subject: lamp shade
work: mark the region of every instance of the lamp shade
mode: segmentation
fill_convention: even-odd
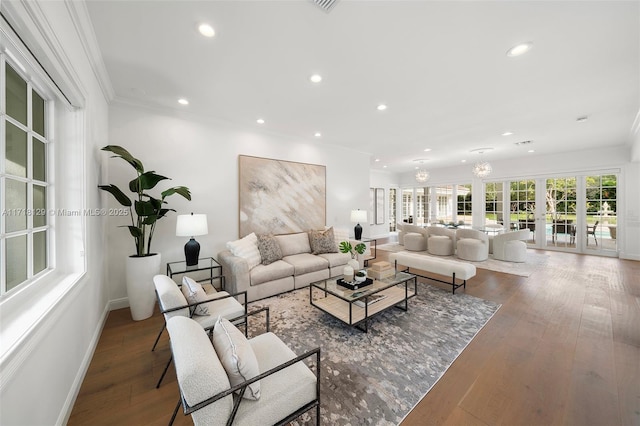
[[[188,215],[177,215],[176,232],[176,236],[185,236],[190,237],[204,235],[208,234],[207,218],[206,214],[194,214],[192,213]]]
[[[358,223],[363,222],[361,223],[366,223],[367,219],[367,214],[366,210],[361,210],[357,209],[359,210],[352,210],[350,219],[352,223]]]

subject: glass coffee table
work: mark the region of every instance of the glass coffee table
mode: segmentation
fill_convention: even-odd
[[[354,290],[341,286],[336,282],[343,277],[339,276],[316,282],[310,284],[310,304],[315,307],[327,313],[346,324],[356,327],[364,332],[368,332],[368,319],[374,315],[392,307],[396,307],[405,311],[408,311],[408,300],[417,295],[417,276],[406,272],[398,272],[390,277],[374,281],[370,285]]]

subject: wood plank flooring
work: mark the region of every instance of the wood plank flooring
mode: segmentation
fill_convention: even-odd
[[[425,425],[640,425],[640,262],[548,251],[548,266],[526,278],[478,269],[476,276],[467,283],[466,293],[503,304],[499,311],[469,345],[434,387],[403,421],[402,426]],[[69,425],[167,425],[179,395],[172,367],[159,390],[154,387],[169,357],[168,339],[165,332],[155,352],[150,350],[163,321],[158,313],[148,320],[137,322],[131,320],[128,308],[111,312],[69,420]],[[191,419],[179,412],[175,425],[192,424]],[[388,252],[378,251],[378,260],[387,260]]]

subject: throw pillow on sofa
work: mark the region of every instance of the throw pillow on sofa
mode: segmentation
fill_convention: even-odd
[[[260,374],[258,363],[253,349],[243,333],[225,318],[219,317],[214,327],[212,340],[216,352],[227,374],[231,386],[235,386]],[[258,381],[248,386],[242,397],[253,400],[258,400],[260,397],[260,382]]]
[[[318,230],[312,230],[308,232],[311,250],[313,255],[328,253],[334,253],[338,252],[336,247],[336,243],[334,237],[333,227],[329,227],[331,228],[322,231]]]
[[[250,270],[261,263],[261,256],[258,247],[258,240],[256,234],[253,232],[241,239],[226,243],[227,247],[233,255],[246,259]]]
[[[281,260],[283,256],[282,251],[279,244],[273,235],[257,235],[258,243],[258,247],[262,262],[263,265],[268,265],[278,260]]]
[[[182,282],[182,291],[189,304],[193,304],[201,302],[208,300],[208,297],[202,286],[190,277],[184,276]],[[203,304],[195,307],[194,314],[202,316],[208,316],[209,312],[208,307]]]

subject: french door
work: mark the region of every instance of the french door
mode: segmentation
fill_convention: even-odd
[[[615,256],[617,255],[617,192],[618,178],[616,174],[595,174],[579,176],[561,176],[485,183],[485,224],[496,223],[509,230],[526,229],[530,231],[527,243],[529,247],[536,248]],[[502,203],[503,199],[508,199],[510,203]]]

